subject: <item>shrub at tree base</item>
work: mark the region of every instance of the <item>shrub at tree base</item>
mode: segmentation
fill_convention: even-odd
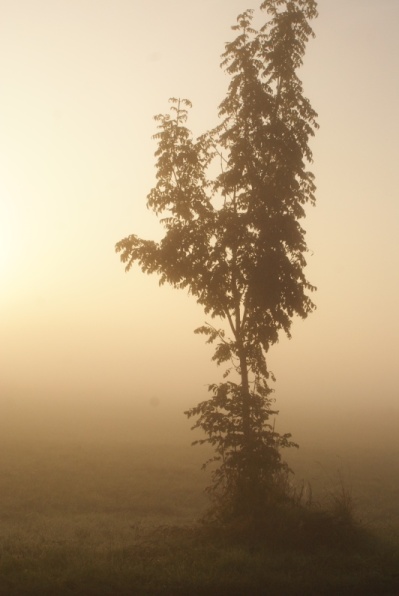
[[[304,275],[307,247],[300,221],[305,215],[305,206],[315,202],[313,176],[306,168],[313,159],[308,142],[317,127],[316,114],[305,96],[296,71],[301,67],[307,41],[313,33],[309,23],[317,14],[315,0],[265,0],[260,7],[266,14],[266,22],[259,30],[253,29],[253,10],[239,14],[235,27],[236,38],[225,45],[222,66],[231,78],[227,93],[219,107],[220,125],[195,139],[186,125],[190,104],[188,100],[172,99],[171,114],[157,116],[156,184],[149,194],[147,204],[161,220],[166,231],[158,243],[131,235],[116,244],[128,271],[136,261],[145,273],[158,273],[161,283],[188,290],[211,318],[221,320],[219,327],[207,323],[195,331],[216,345],[213,359],[218,365],[228,363],[223,382],[209,386],[211,397],[185,413],[196,420],[194,427],[204,430],[205,438],[198,443],[210,443],[215,449],[215,459],[221,465],[214,471],[211,491],[215,496],[216,509],[222,516],[235,517],[242,515],[258,518],[262,511],[287,498],[282,490],[281,477],[288,469],[281,457],[281,448],[293,446],[290,435],[276,432],[272,423],[275,414],[269,381],[274,379],[267,367],[266,354],[282,332],[289,336],[294,315],[306,318],[315,308],[308,294],[314,290]],[[215,163],[220,165],[215,176]]]

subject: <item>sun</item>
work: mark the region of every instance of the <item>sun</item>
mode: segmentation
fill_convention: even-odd
[[[2,282],[11,269],[12,263],[12,249],[14,240],[14,207],[10,196],[6,189],[2,186],[0,186],[0,283]]]

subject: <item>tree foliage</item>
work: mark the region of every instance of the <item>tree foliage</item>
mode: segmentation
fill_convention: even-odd
[[[315,307],[309,295],[314,289],[305,276],[307,244],[300,221],[305,215],[305,206],[315,202],[314,177],[307,167],[313,157],[308,143],[317,126],[316,115],[305,95],[297,71],[301,67],[307,41],[313,34],[309,21],[317,16],[316,0],[265,0],[260,7],[266,14],[266,23],[258,30],[253,28],[253,10],[238,15],[234,40],[226,44],[221,65],[230,77],[229,89],[219,107],[220,124],[196,139],[187,127],[188,112],[192,105],[188,100],[171,98],[171,113],[157,116],[156,184],[147,197],[147,204],[161,220],[166,234],[158,243],[131,235],[116,244],[127,271],[136,263],[147,273],[158,273],[161,283],[188,290],[211,317],[223,320],[226,324],[219,329],[209,323],[195,330],[216,346],[213,358],[217,364],[229,363],[223,382],[209,386],[211,397],[187,412],[187,416],[197,418],[193,428],[201,428],[207,437],[201,441],[214,446],[220,465],[214,473],[212,488],[224,503],[224,511],[233,514],[257,511],[275,499],[279,473],[286,468],[279,448],[293,445],[289,435],[278,435],[271,423],[273,411],[266,355],[282,331],[290,337],[293,316],[305,318]],[[215,176],[215,162],[219,167]]]

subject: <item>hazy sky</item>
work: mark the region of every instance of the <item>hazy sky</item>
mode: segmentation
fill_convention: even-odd
[[[159,223],[146,208],[146,196],[154,183],[154,115],[168,110],[168,97],[179,96],[192,100],[191,126],[196,135],[213,126],[229,79],[218,66],[225,43],[235,34],[229,30],[238,13],[261,2],[241,0],[15,0],[1,5],[0,35],[0,404],[17,398],[88,403],[129,401],[146,405],[159,415],[173,403],[181,410],[206,397],[206,383],[217,381],[222,373],[209,362],[213,351],[191,332],[205,320],[200,308],[183,292],[158,286],[157,279],[144,276],[138,268],[126,275],[113,246],[130,232],[149,238],[159,235]],[[315,39],[309,45],[302,74],[306,93],[319,115],[320,129],[313,143],[318,207],[309,210],[304,224],[310,249],[308,279],[319,288],[314,297],[318,310],[307,320],[294,322],[292,341],[283,340],[270,352],[270,366],[277,376],[276,395],[281,412],[312,407],[315,412],[348,404],[368,408],[398,402],[399,298],[399,210],[398,203],[399,123],[399,38],[397,34],[398,0],[320,0]]]

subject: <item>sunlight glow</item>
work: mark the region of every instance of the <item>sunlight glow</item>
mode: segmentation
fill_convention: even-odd
[[[14,216],[11,198],[6,189],[2,186],[0,186],[0,283],[3,283],[12,266],[12,260],[14,233]]]

